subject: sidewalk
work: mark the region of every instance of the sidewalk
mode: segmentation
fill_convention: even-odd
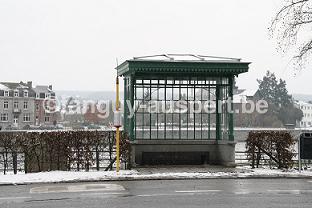
[[[15,184],[15,185],[39,183],[50,183],[73,182],[84,182],[107,181],[139,180],[155,180],[198,179],[237,179],[260,178],[312,178],[312,170],[305,170],[300,173],[296,170],[292,170],[286,171],[261,168],[257,169],[250,169],[249,167],[229,168],[214,166],[201,167],[187,166],[185,167],[157,167],[139,168],[135,170],[121,170],[118,174],[114,171],[110,171],[104,172],[105,171],[93,172],[73,172],[57,171],[25,174],[21,173],[14,175],[11,173],[7,175],[0,174],[0,185],[10,185]]]

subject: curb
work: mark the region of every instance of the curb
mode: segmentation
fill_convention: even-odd
[[[85,180],[69,180],[50,182],[31,182],[15,183],[3,182],[5,183],[0,183],[0,187],[3,186],[29,185],[44,184],[50,184],[71,183],[80,183],[101,182],[107,182],[112,181],[116,182],[120,181],[144,181],[155,180],[153,181],[162,180],[201,180],[222,179],[235,179],[239,180],[248,179],[312,179],[312,176],[308,176],[304,175],[305,176],[297,175],[261,175],[239,176],[232,176],[228,175],[230,176],[204,176],[192,177],[164,176],[153,176],[147,177],[149,176],[139,177],[131,177],[124,176],[126,177],[112,178],[95,179]]]

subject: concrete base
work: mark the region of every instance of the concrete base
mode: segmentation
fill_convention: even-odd
[[[230,167],[235,167],[235,142],[231,141],[225,141],[189,140],[136,140],[131,143],[132,149],[132,163],[133,167],[137,166],[146,165],[156,165],[147,163],[154,163],[156,162],[159,166],[164,160],[167,165],[171,160],[170,164],[183,164],[183,162],[189,165],[192,163],[197,164],[201,164],[220,165]]]

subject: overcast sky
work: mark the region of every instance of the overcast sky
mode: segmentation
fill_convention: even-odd
[[[311,67],[294,76],[294,71],[289,64],[289,57],[276,52],[275,40],[269,38],[268,28],[271,20],[281,3],[281,0],[234,0],[213,1],[207,0],[63,0],[0,0],[0,61],[1,81],[22,81],[32,80],[36,84],[53,84],[54,88],[60,90],[114,90],[114,84],[116,57],[121,62],[135,56],[169,53],[194,53],[194,54],[238,57],[251,62],[250,72],[240,76],[238,82],[240,88],[257,89],[256,79],[264,75],[266,70],[270,70],[287,81],[289,92],[294,93],[312,93],[311,77],[312,73]]]

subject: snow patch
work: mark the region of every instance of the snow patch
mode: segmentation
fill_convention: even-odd
[[[7,184],[18,184],[41,183],[73,182],[82,181],[98,181],[121,180],[146,180],[169,179],[198,179],[221,178],[246,178],[269,177],[312,177],[312,170],[307,170],[300,172],[296,170],[290,170],[286,171],[262,168],[258,169],[251,169],[248,167],[241,167],[236,169],[236,171],[226,172],[218,171],[220,172],[211,172],[207,169],[199,172],[189,172],[192,170],[185,172],[157,172],[157,170],[153,170],[153,172],[149,173],[143,173],[136,170],[123,170],[118,173],[114,171],[100,172],[76,172],[58,171],[35,173],[31,173],[27,174],[21,173],[15,175],[11,173],[7,175],[0,175],[0,185]]]

